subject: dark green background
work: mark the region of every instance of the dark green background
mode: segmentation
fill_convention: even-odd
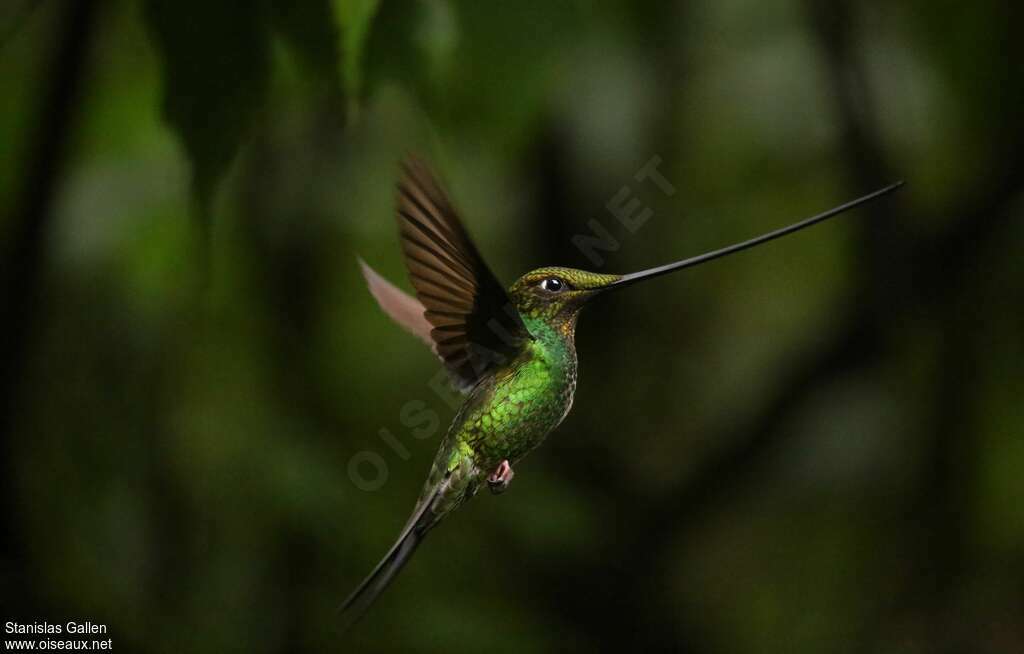
[[[0,236],[3,240],[2,541],[0,576],[4,619],[108,623],[116,650],[138,652],[542,652],[587,651],[985,653],[1024,651],[1024,338],[1024,228],[1021,13],[1004,2],[694,0],[689,2],[223,2],[18,0],[0,9]],[[386,550],[406,518],[452,411],[428,386],[440,369],[424,347],[383,317],[361,282],[357,253],[407,289],[392,212],[398,159],[412,150],[436,162],[483,253],[504,282],[540,264],[594,267],[571,241],[600,223],[620,244],[599,270],[623,273],[711,249],[794,221],[902,177],[909,183],[898,195],[793,237],[599,301],[579,324],[580,381],[573,412],[543,447],[522,463],[508,495],[480,497],[432,534],[403,575],[346,641],[334,633],[336,606]],[[653,216],[632,234],[605,206],[625,185]],[[350,465],[368,452],[387,466],[379,490],[359,490]],[[401,418],[408,401],[439,415],[440,429],[422,439]],[[654,156],[677,192],[669,197],[633,175]]]

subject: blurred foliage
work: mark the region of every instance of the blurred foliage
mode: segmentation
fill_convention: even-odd
[[[164,61],[164,114],[168,123],[179,133],[192,168],[198,200],[205,205],[210,201],[214,188],[230,164],[264,100],[269,74],[269,37],[259,4],[194,2],[190,4],[160,0],[154,0],[146,5],[154,41]]]
[[[142,652],[505,651],[872,652],[1024,652],[1024,439],[1024,305],[1018,253],[1024,244],[1024,141],[1019,8],[1002,2],[735,0],[474,3],[469,1],[25,2],[0,10],[0,148],[4,302],[3,531],[0,571],[4,618],[108,623],[116,649]],[[504,281],[544,263],[593,268],[572,240],[598,223],[618,242],[605,267],[623,273],[710,249],[804,217],[902,176],[910,183],[898,196],[798,236],[598,302],[580,320],[581,379],[574,410],[548,442],[521,465],[508,495],[478,498],[430,536],[402,577],[346,641],[333,632],[336,606],[388,548],[410,509],[453,409],[430,386],[439,371],[429,352],[382,316],[360,282],[356,254],[406,287],[391,210],[397,160],[412,149],[437,162],[481,250]],[[654,213],[635,234],[617,222],[605,206],[624,187]],[[359,490],[358,456],[368,452],[383,459],[387,479],[377,491]],[[402,419],[410,401],[437,413],[439,429],[424,436]],[[654,156],[677,192],[670,196],[635,175]]]

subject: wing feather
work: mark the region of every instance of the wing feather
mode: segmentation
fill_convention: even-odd
[[[425,342],[445,364],[457,386],[464,391],[471,388],[500,361],[513,357],[529,335],[505,291],[486,265],[461,223],[456,212],[440,184],[420,160],[411,157],[403,163],[403,175],[397,189],[397,214],[407,269],[417,297],[413,297],[397,288],[360,260],[362,271],[371,292],[384,312],[404,328]]]
[[[370,292],[376,300],[383,311],[398,324],[425,343],[436,354],[436,344],[431,335],[433,326],[424,315],[426,310],[419,300],[396,287],[374,270],[361,259],[359,259],[361,270]]]
[[[514,357],[529,334],[504,289],[491,272],[465,230],[445,192],[425,164],[414,157],[403,163],[403,176],[398,186],[398,218],[407,268],[418,297],[425,309],[424,317],[432,326],[431,337],[459,387],[471,387],[493,368],[497,360]]]

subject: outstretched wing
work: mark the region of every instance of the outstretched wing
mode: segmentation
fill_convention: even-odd
[[[421,302],[414,297],[401,290],[378,273],[360,258],[359,262],[363,276],[371,293],[383,311],[398,324],[425,343],[436,355],[436,345],[431,336],[433,325],[425,318],[426,309]]]
[[[398,218],[406,264],[418,298],[425,308],[424,317],[432,326],[430,333],[437,354],[445,363],[456,382],[463,389],[470,388],[497,365],[516,356],[529,335],[519,315],[502,286],[488,268],[466,232],[444,191],[426,166],[419,159],[409,158],[403,165],[403,176],[398,186]]]

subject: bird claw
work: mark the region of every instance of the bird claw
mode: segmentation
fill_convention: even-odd
[[[506,491],[514,476],[514,472],[508,460],[502,460],[493,473],[486,480],[492,494],[497,495]]]

